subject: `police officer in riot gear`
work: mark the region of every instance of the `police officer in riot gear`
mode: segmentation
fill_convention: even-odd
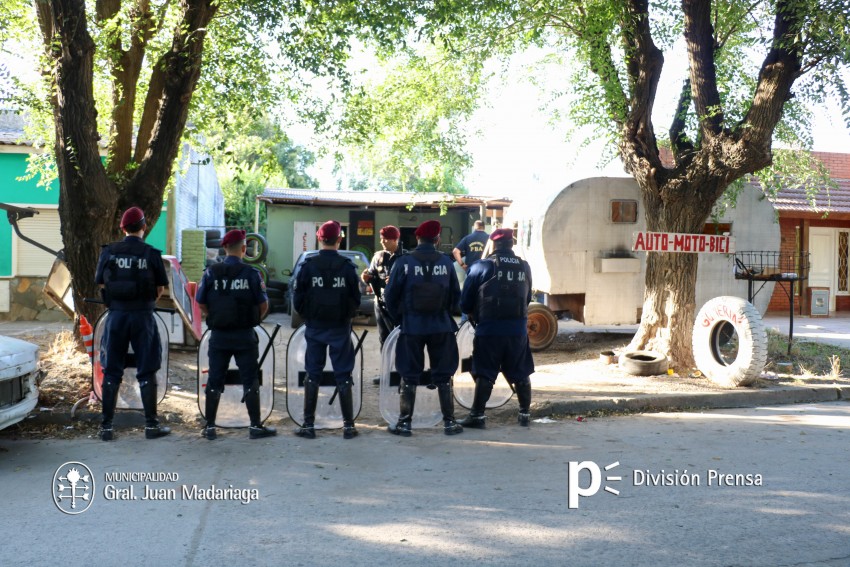
[[[493,255],[478,262],[470,268],[462,293],[461,308],[476,326],[473,347],[472,373],[476,384],[473,403],[469,416],[460,422],[467,428],[485,428],[485,408],[500,370],[513,386],[519,402],[518,423],[523,426],[528,426],[530,418],[531,390],[530,376],[535,370],[529,345],[526,325],[527,307],[531,300],[531,272],[528,263],[513,253],[513,230],[504,228],[495,230],[490,236],[494,249]]]
[[[360,303],[361,294],[355,266],[350,260],[340,255],[338,250],[342,240],[341,227],[337,221],[329,220],[322,225],[316,233],[320,243],[320,252],[305,260],[294,281],[293,300],[294,307],[305,319],[305,338],[307,343],[305,359],[306,374],[304,398],[304,413],[302,426],[296,429],[296,435],[310,439],[316,437],[314,425],[317,401],[327,354],[329,352],[334,372],[343,420],[343,438],[351,439],[358,435],[354,422],[352,373],[355,362],[355,354],[351,339],[351,321]]]
[[[384,295],[387,307],[391,314],[401,318],[401,331],[396,348],[396,367],[402,378],[400,389],[400,414],[397,424],[387,427],[390,432],[397,435],[410,436],[416,393],[424,368],[424,350],[428,349],[433,384],[437,387],[444,423],[444,434],[451,435],[461,433],[463,429],[455,420],[451,379],[459,364],[459,356],[454,334],[458,328],[451,314],[458,304],[460,296],[459,283],[450,258],[437,250],[441,228],[439,221],[432,220],[422,223],[415,231],[418,247],[395,262]]]
[[[400,232],[397,227],[389,225],[380,229],[381,244],[383,249],[375,253],[368,268],[362,272],[361,279],[372,286],[376,297],[375,311],[380,343],[382,347],[390,332],[394,329],[395,323],[386,308],[383,296],[383,291],[386,286],[393,265],[404,252],[399,243]]]
[[[146,225],[143,210],[133,206],[123,213],[120,225],[125,234],[124,240],[103,246],[95,273],[95,283],[99,285],[105,302],[110,311],[102,338],[101,351],[101,363],[103,368],[102,399],[102,424],[99,435],[103,441],[113,440],[113,421],[119,388],[123,378],[128,347],[132,345],[137,365],[137,377],[146,421],[145,432],[146,438],[153,439],[169,434],[170,428],[159,425],[157,417],[157,387],[156,374],[161,366],[161,344],[157,325],[154,316],[155,303],[169,283],[160,252],[143,241]]]
[[[196,293],[196,299],[202,312],[207,316],[207,325],[211,332],[209,344],[209,373],[205,391],[206,399],[205,411],[206,425],[202,432],[203,437],[210,440],[217,438],[215,420],[230,361],[234,357],[243,385],[243,397],[250,420],[249,437],[253,439],[275,436],[275,428],[264,426],[261,420],[259,370],[259,340],[254,330],[268,312],[268,300],[262,278],[256,269],[242,262],[246,249],[246,232],[242,230],[230,230],[224,237],[221,244],[226,253],[225,261],[213,265],[206,270]]]

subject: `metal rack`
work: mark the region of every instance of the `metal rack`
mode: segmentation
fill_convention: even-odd
[[[794,308],[794,291],[793,287],[797,282],[808,279],[809,263],[809,253],[800,252],[791,254],[773,251],[744,251],[735,253],[735,279],[748,280],[748,300],[751,304],[754,298],[768,282],[776,282],[785,292],[789,299],[789,331],[788,354],[790,353],[793,336]],[[762,283],[756,290],[756,282]]]

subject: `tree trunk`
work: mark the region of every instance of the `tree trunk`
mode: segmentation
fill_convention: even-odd
[[[692,346],[693,325],[696,313],[695,294],[699,255],[691,253],[646,252],[645,296],[640,326],[629,346],[629,350],[652,350],[667,355],[671,367],[681,372],[695,368]],[[647,229],[652,232],[683,233],[701,233],[715,201],[717,192],[722,192],[720,180],[705,177],[667,180],[663,185],[657,186],[653,178],[638,178],[646,187],[642,187]]]
[[[51,0],[35,4],[47,56],[53,61],[55,144],[55,152],[60,189],[59,214],[66,261],[72,278],[73,294],[76,310],[94,322],[104,308],[85,302],[85,298],[99,298],[99,291],[94,279],[100,246],[121,238],[120,217],[124,209],[130,206],[140,206],[145,212],[149,229],[153,227],[161,212],[164,191],[170,177],[187,117],[188,107],[199,76],[206,29],[218,6],[211,0],[184,0],[181,22],[176,26],[172,48],[162,59],[167,63],[146,100],[151,103],[146,130],[150,136],[142,145],[146,150],[138,168],[132,176],[116,175],[117,183],[108,175],[101,159],[93,83],[94,42],[88,31],[85,0]],[[133,62],[124,61],[127,82],[138,76],[137,63],[143,59],[141,38],[133,38]],[[114,100],[116,106],[125,106],[127,113],[115,112],[113,123],[124,122],[124,130],[129,131],[126,122],[131,119],[132,97]],[[126,137],[111,147],[119,165],[126,163],[130,154]],[[117,175],[128,171],[112,171]]]
[[[87,30],[84,1],[80,0],[53,0],[50,12],[39,12],[51,19],[50,25],[41,28],[53,30],[53,42],[47,46],[55,61],[54,76],[56,87],[54,102],[54,118],[56,134],[55,149],[60,190],[59,203],[60,223],[66,261],[72,277],[74,303],[77,311],[94,321],[102,309],[95,305],[85,303],[83,299],[98,297],[94,276],[100,243],[114,239],[117,225],[116,212],[118,193],[114,184],[107,176],[99,155],[97,124],[92,83],[94,43]]]
[[[629,345],[629,350],[650,350],[667,354],[671,368],[689,369],[695,366],[691,345],[693,326],[695,315],[695,291],[698,256],[694,254],[681,254],[648,252],[645,284],[646,290],[640,327]]]

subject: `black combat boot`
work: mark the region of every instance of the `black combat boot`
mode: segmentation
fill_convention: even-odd
[[[351,439],[355,437],[359,434],[355,427],[353,407],[353,394],[351,382],[346,382],[338,387],[338,393],[343,419],[343,433],[344,439]]]
[[[473,402],[469,416],[459,422],[464,428],[471,428],[486,429],[486,419],[485,412],[486,404],[490,397],[494,385],[483,379],[477,379],[476,383]]]
[[[170,427],[160,426],[157,417],[157,384],[153,379],[140,384],[141,401],[143,405],[146,424],[145,425],[145,437],[148,439],[155,439],[170,434]]]
[[[261,418],[259,384],[254,384],[249,390],[244,393],[244,398],[250,421],[249,434],[249,439],[255,439],[276,436],[276,429],[272,427],[267,427],[263,425]]]
[[[522,384],[515,384],[515,390],[517,395],[519,407],[518,422],[520,426],[528,426],[530,421],[531,389],[531,385],[530,380]]]
[[[438,394],[444,422],[444,433],[447,435],[455,435],[463,432],[463,427],[454,420],[454,403],[451,382],[438,384]]]
[[[400,414],[397,422],[395,426],[391,425],[388,426],[388,431],[396,435],[407,437],[412,436],[411,425],[415,402],[417,385],[403,379],[401,384],[399,393],[400,397]]]
[[[206,424],[202,432],[202,436],[209,440],[214,440],[217,436],[215,422],[218,407],[220,401],[221,393],[213,390],[208,390],[206,393],[205,406],[205,412]]]
[[[318,401],[319,389],[320,388],[318,378],[315,382],[308,377],[304,384],[304,413],[303,424],[295,430],[295,435],[309,439],[314,439],[316,435],[314,426],[316,406]]]
[[[113,440],[113,421],[119,388],[119,384],[108,383],[104,381],[101,387],[102,415],[102,424],[99,433],[100,440],[107,441]]]

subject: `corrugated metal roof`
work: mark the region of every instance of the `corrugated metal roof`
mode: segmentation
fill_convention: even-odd
[[[827,212],[837,214],[850,214],[850,179],[834,179],[838,186],[837,188],[822,188],[814,197],[814,201],[810,202],[803,187],[788,187],[780,189],[773,201],[774,207],[781,212],[823,213]]]
[[[444,201],[449,207],[468,206],[479,206],[483,204],[491,208],[508,207],[512,201],[506,198],[466,195],[454,195],[446,193],[421,193],[390,191],[331,191],[296,189],[282,189],[268,188],[257,198],[270,203],[283,204],[355,206],[369,205],[382,207],[397,207],[412,204],[418,207],[431,207],[438,208]]]

